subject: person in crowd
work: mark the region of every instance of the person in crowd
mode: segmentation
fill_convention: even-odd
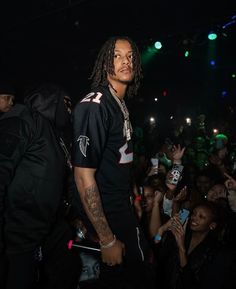
[[[228,195],[229,205],[232,211],[236,213],[236,181],[233,177],[226,173],[225,174],[226,179],[225,181],[225,185],[228,191]]]
[[[194,175],[193,179],[192,186],[188,186],[189,192],[187,200],[186,200],[184,205],[190,209],[191,210],[200,202],[204,200],[206,197],[207,193],[210,189],[217,181],[218,179],[214,173],[214,170],[211,168],[206,168],[203,170],[197,170]]]
[[[223,198],[227,198],[228,193],[227,190],[226,186],[222,183],[216,183],[209,189],[205,197],[206,197],[207,200],[215,202],[217,199]]]
[[[72,237],[72,231],[65,219],[64,197],[66,180],[66,170],[68,162],[64,147],[65,143],[62,138],[63,132],[70,124],[70,117],[66,104],[64,91],[56,85],[43,85],[29,91],[24,99],[25,105],[19,104],[14,105],[10,110],[4,113],[0,120],[0,233],[0,260],[6,261],[0,269],[1,283],[1,288],[14,289],[27,289],[38,288],[73,289],[77,287],[79,271],[79,261],[73,250],[69,251],[66,244]],[[39,281],[37,278],[39,272]]]
[[[2,114],[10,110],[13,105],[15,96],[15,90],[13,86],[5,82],[1,81],[0,84],[0,118]]]
[[[220,173],[223,179],[224,173],[230,173],[230,167],[227,159],[228,157],[229,150],[228,149],[229,144],[229,140],[227,136],[223,134],[217,134],[214,138],[211,145],[209,158],[210,166],[211,166],[217,170],[218,170],[219,175]]]
[[[164,192],[160,186],[160,190],[153,186],[151,182],[152,179],[146,182],[141,188],[142,190],[142,194],[136,193],[134,201],[134,205],[135,211],[145,234],[147,239],[152,239],[153,236],[150,233],[150,224],[153,224],[152,219],[157,221],[161,219],[160,215],[164,212],[163,211],[160,204],[163,198]],[[156,217],[156,214],[158,214],[158,217]],[[159,227],[162,224],[160,223]],[[155,225],[154,228],[156,227]]]
[[[220,183],[215,184],[208,192],[206,196],[207,199],[218,204],[222,207],[224,219],[224,225],[222,229],[220,238],[223,244],[224,244],[229,248],[236,250],[236,212],[235,208],[236,192],[236,182],[234,178],[226,173],[225,174],[226,179],[224,184]]]
[[[140,228],[130,199],[133,190],[132,169],[133,154],[132,145],[132,128],[129,118],[129,114],[124,98],[133,96],[137,93],[142,75],[140,55],[137,46],[129,37],[123,36],[109,38],[102,47],[99,53],[91,76],[92,82],[92,89],[76,106],[73,114],[74,132],[74,141],[73,160],[75,180],[86,213],[83,221],[89,229],[93,228],[100,242],[101,258],[100,284],[101,288],[151,288],[149,277],[145,279],[145,262],[148,251],[148,245]],[[91,227],[86,219],[90,221]]]
[[[145,230],[146,234],[149,238],[153,238],[155,233],[163,222],[167,221],[171,216],[178,212],[181,206],[187,195],[187,187],[185,186],[180,189],[176,190],[178,184],[181,180],[182,170],[180,173],[175,171],[177,168],[177,166],[181,166],[181,160],[184,154],[185,148],[181,148],[179,144],[178,146],[173,146],[171,157],[173,165],[171,169],[165,174],[164,174],[162,170],[159,173],[159,168],[160,164],[151,167],[145,182],[138,190],[135,186],[134,193],[135,196],[134,201],[134,205],[136,213],[141,223]],[[179,179],[173,179],[177,177]]]
[[[222,219],[221,208],[215,203],[205,200],[194,208],[189,220],[187,220],[183,225],[180,221],[179,214],[177,214],[166,223],[160,227],[157,233],[158,238],[155,238],[158,247],[158,257],[159,263],[158,270],[161,270],[163,278],[162,281],[166,288],[179,288],[183,289],[202,288],[206,288],[205,285],[211,283],[213,289],[216,285],[209,272],[212,272],[212,268],[218,270],[220,269],[213,266],[214,262],[218,257],[221,251],[221,244],[218,240],[218,236],[222,223]]]

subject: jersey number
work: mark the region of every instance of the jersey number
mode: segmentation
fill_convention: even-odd
[[[120,164],[124,164],[129,163],[133,161],[133,153],[126,153],[127,147],[128,149],[128,145],[126,142],[119,150],[119,151],[121,155],[120,161],[119,162]]]
[[[102,96],[102,93],[98,92],[94,93],[95,92],[90,92],[92,93],[89,93],[86,97],[81,100],[81,104],[83,102],[93,102],[98,103],[102,102],[100,100]]]

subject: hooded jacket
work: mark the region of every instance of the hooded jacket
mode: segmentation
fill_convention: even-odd
[[[41,87],[28,94],[25,99],[25,105],[16,105],[8,112],[3,115],[0,119],[0,223],[1,227],[0,236],[0,250],[4,246],[8,253],[15,253],[27,251],[35,249],[45,238],[59,215],[63,197],[64,181],[66,165],[64,153],[61,147],[59,137],[63,129],[66,125],[69,119],[64,103],[64,94],[59,90],[54,87]]]

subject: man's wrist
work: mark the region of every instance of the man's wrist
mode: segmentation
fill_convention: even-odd
[[[102,243],[101,241],[100,244],[101,249],[104,249],[112,247],[116,242],[117,240],[115,235],[113,235],[113,240],[110,242],[106,244]]]

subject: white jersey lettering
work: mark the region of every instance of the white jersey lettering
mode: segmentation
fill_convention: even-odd
[[[94,92],[92,92],[87,95],[86,96],[86,97],[81,100],[80,103],[85,102],[94,102],[100,104],[101,100],[100,100],[102,96],[102,93],[98,92],[96,92],[96,95],[95,94]],[[94,98],[94,94],[95,96]]]
[[[121,155],[120,161],[119,162],[120,164],[124,164],[129,163],[133,161],[133,153],[126,153],[127,147],[128,149],[128,145],[126,142],[119,150],[119,151]]]

